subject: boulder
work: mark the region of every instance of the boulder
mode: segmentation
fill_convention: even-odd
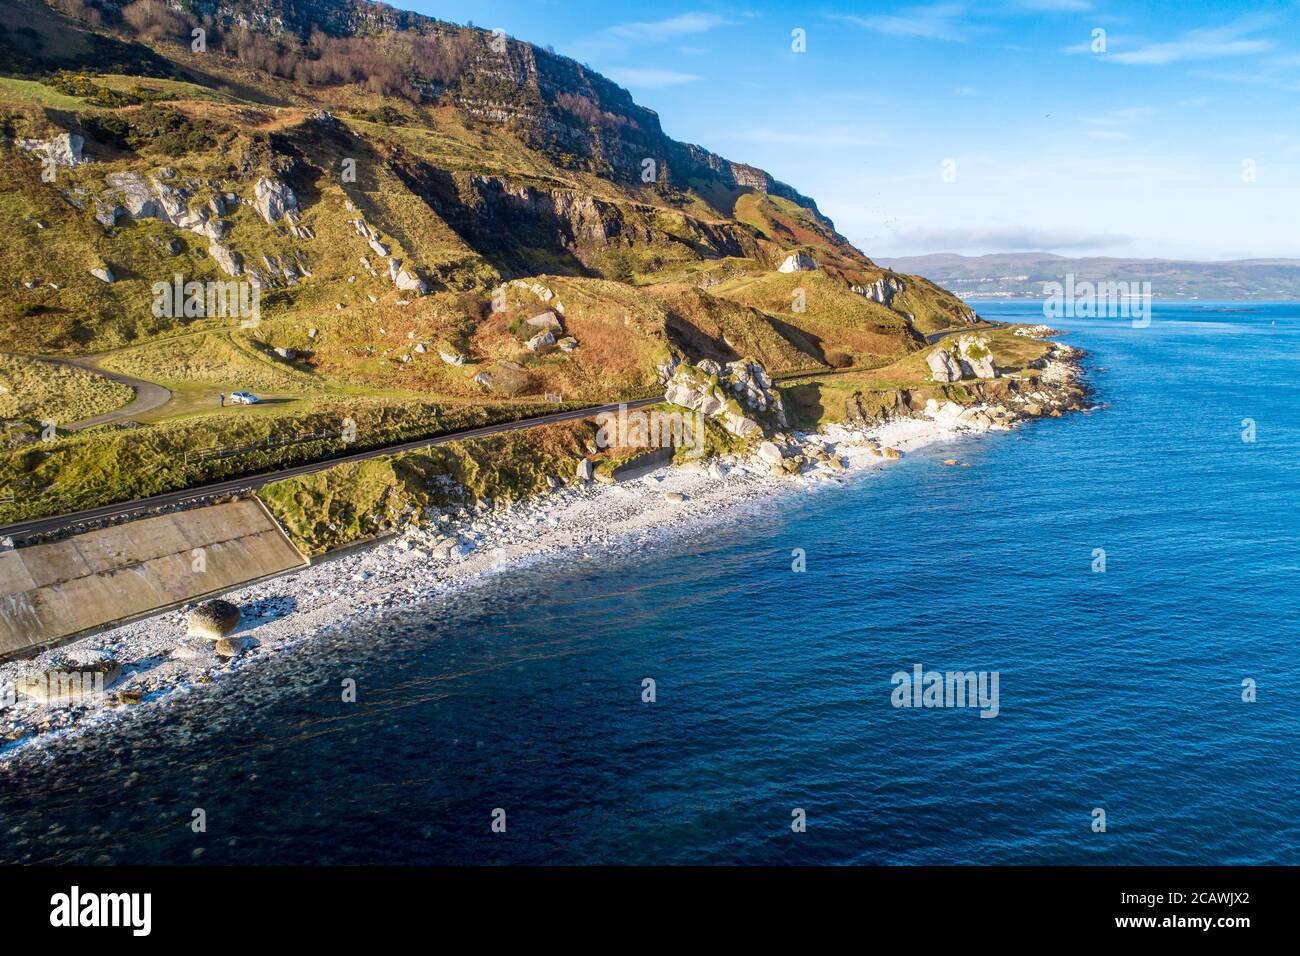
[[[765,415],[769,422],[781,428],[785,425],[784,409],[779,394],[772,386],[772,381],[761,364],[749,359],[729,363],[725,368],[706,358],[694,367],[684,361],[675,365],[665,391],[665,401],[718,419],[730,433],[742,437],[752,434],[762,428],[754,416]]]
[[[454,537],[444,537],[435,542],[431,548],[431,553],[436,557],[444,559],[448,559],[452,557],[459,544],[458,539]]]
[[[757,454],[759,458],[768,463],[773,465],[781,463],[785,457],[780,448],[772,442],[762,442],[757,449]]]
[[[779,272],[788,273],[815,270],[819,267],[813,258],[801,252],[796,252],[789,255],[778,268]]]
[[[381,242],[376,238],[371,237],[367,240],[370,247],[379,257],[387,257],[389,254],[389,247]]]
[[[91,275],[99,279],[106,284],[111,284],[115,282],[115,277],[111,270],[106,266],[93,268],[89,270]]]
[[[82,152],[84,141],[81,136],[65,132],[54,137],[47,141],[46,155],[58,165],[71,167],[81,164],[83,160]]]
[[[586,482],[592,480],[593,476],[593,466],[591,460],[584,458],[578,462],[576,470],[576,477],[579,481]]]
[[[242,259],[238,253],[216,241],[209,241],[208,252],[227,275],[238,276],[243,273]]]
[[[957,342],[957,355],[963,373],[982,379],[990,379],[998,376],[992,359],[992,353],[988,345],[988,337],[973,335],[961,335]]]
[[[761,431],[761,427],[757,421],[729,410],[724,410],[721,416],[723,426],[733,435],[744,438]]]
[[[484,387],[490,387],[492,382],[492,378],[490,374],[486,372],[479,372],[473,376],[472,381]]]
[[[111,228],[115,226],[119,217],[125,214],[125,209],[119,204],[96,199],[94,216],[97,221],[106,228]]]
[[[528,340],[526,345],[529,350],[534,352],[540,354],[550,351],[556,347],[556,339],[551,331],[546,330],[539,333]]]
[[[202,603],[190,611],[187,619],[189,636],[200,637],[215,641],[227,636],[239,625],[241,615],[239,607],[228,601],[218,599]]]
[[[426,294],[428,290],[425,281],[406,270],[399,270],[393,280],[400,291],[410,291],[422,296]]]
[[[931,372],[932,379],[937,382],[951,382],[961,380],[962,372],[959,362],[944,348],[940,347],[932,352],[926,359]]]
[[[664,494],[665,501],[673,503],[679,503],[685,501],[685,495],[679,492],[669,491]]]
[[[465,355],[458,353],[450,353],[439,351],[440,359],[447,364],[457,367],[463,366],[467,360]],[[420,349],[417,345],[417,351]]]
[[[526,324],[533,328],[541,330],[548,330],[554,332],[558,332],[562,330],[562,326],[554,311],[547,311],[526,320]]]
[[[567,353],[576,350],[578,343],[575,338],[569,336],[558,339],[556,344],[559,350]]]
[[[245,648],[247,643],[243,637],[223,637],[215,642],[214,650],[217,656],[226,659],[232,659],[240,655]]]
[[[725,398],[714,384],[710,384],[710,377],[703,367],[694,368],[682,362],[677,368],[666,387],[665,401],[709,416],[721,412],[725,404]]]
[[[890,447],[881,448],[881,454],[884,459],[896,460],[900,458],[901,454],[897,449]]]
[[[258,180],[254,188],[255,197],[254,206],[266,222],[273,224],[287,218],[291,224],[296,222],[299,210],[296,196],[288,185],[275,178],[262,177]]]
[[[758,411],[765,411],[769,406],[771,396],[772,381],[761,364],[747,358],[725,365],[726,384],[729,390],[748,408]]]
[[[139,173],[128,171],[109,173],[106,177],[106,183],[110,188],[121,192],[126,213],[133,219],[161,218],[161,210],[156,199]]]

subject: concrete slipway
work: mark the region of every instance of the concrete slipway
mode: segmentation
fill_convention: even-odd
[[[87,632],[137,618],[306,565],[307,561],[257,498],[249,498],[132,521],[113,527],[86,532],[53,542],[0,552],[0,661],[32,655]]]

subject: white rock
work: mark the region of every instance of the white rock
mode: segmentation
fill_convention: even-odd
[[[562,330],[562,325],[558,319],[554,311],[548,311],[526,320],[526,324],[536,329],[547,330],[557,332]]]
[[[961,335],[957,342],[957,352],[963,373],[982,379],[990,379],[998,376],[992,359],[992,353],[988,345],[988,337],[973,335]]]
[[[811,271],[818,268],[816,261],[811,257],[801,252],[797,252],[789,255],[778,268],[778,272],[789,273],[803,271]]]
[[[539,354],[552,350],[556,345],[556,341],[555,337],[551,331],[546,330],[537,334],[527,341],[526,345],[529,350]]]
[[[254,206],[266,222],[273,223],[286,219],[291,223],[295,223],[298,215],[298,203],[295,195],[289,186],[277,179],[264,177],[256,182],[254,189],[255,197]]]
[[[931,372],[932,380],[939,382],[947,382],[958,381],[962,376],[962,370],[957,360],[944,348],[940,347],[929,354],[926,360]]]

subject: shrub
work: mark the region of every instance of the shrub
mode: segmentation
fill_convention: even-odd
[[[853,357],[844,352],[840,351],[829,351],[825,353],[826,363],[834,368],[847,368],[853,366]]]

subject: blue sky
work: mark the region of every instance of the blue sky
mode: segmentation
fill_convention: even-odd
[[[398,0],[397,5],[456,22],[496,29],[576,58],[626,86],[640,103],[658,111],[667,134],[762,168],[814,198],[842,232],[870,255],[1045,250],[1063,254],[1205,258],[1300,256],[1300,1],[1118,4],[1102,0],[997,0],[924,4],[761,2],[587,2],[580,0]],[[792,51],[792,30],[804,30],[806,52]]]

